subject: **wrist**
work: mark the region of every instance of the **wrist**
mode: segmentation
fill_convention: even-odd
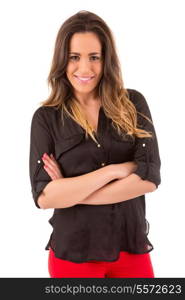
[[[135,171],[137,168],[137,164],[133,161],[129,161],[125,163],[124,162],[125,177],[129,176],[130,175],[134,172],[135,172]]]
[[[117,179],[117,174],[118,176],[117,171],[114,164],[111,164],[106,166],[108,174],[109,174],[110,180],[111,181],[115,179]]]

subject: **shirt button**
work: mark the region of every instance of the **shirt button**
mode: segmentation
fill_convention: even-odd
[[[99,144],[97,144],[97,147],[101,147],[101,145]]]
[[[142,146],[145,147],[145,143],[143,143]]]
[[[101,166],[105,166],[105,163],[101,163]]]
[[[36,162],[41,163],[41,161],[39,160]]]

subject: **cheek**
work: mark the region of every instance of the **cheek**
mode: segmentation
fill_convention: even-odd
[[[100,63],[98,66],[97,64],[95,68],[96,74],[98,74],[100,77],[103,71],[103,67]]]
[[[75,69],[74,65],[69,63],[67,66],[66,71],[66,73],[69,77],[71,74],[72,73],[73,73]]]

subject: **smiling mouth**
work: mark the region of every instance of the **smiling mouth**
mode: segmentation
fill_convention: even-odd
[[[82,77],[74,75],[75,77],[78,81],[78,82],[83,83],[87,83],[91,81],[95,76],[87,77]]]

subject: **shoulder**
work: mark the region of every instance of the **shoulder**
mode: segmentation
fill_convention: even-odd
[[[147,101],[144,95],[139,91],[135,89],[127,89],[129,95],[129,99],[131,100],[135,107],[137,112],[143,114],[152,120],[152,115]],[[137,113],[139,119],[141,117],[139,113],[139,116]]]
[[[42,106],[39,107],[34,111],[33,116],[38,116],[50,114],[53,114],[57,111],[56,107]]]
[[[55,107],[41,106],[37,108],[36,108],[32,115],[31,122],[31,127],[35,130],[36,130],[40,128],[48,129],[49,130],[54,119],[54,123],[55,122],[56,118],[56,109]]]
[[[128,88],[127,90],[129,95],[129,99],[132,101],[135,106],[137,111],[144,111],[149,109],[147,101],[144,95],[139,91],[135,89],[132,89]]]
[[[35,120],[43,119],[46,120],[51,118],[51,115],[55,114],[57,110],[56,111],[56,107],[42,106],[38,107],[33,113],[32,118],[33,122]]]

